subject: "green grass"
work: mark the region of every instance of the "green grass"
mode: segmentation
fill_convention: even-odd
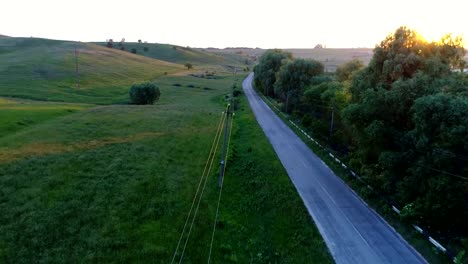
[[[202,51],[198,49],[167,44],[125,42],[124,46],[129,53],[132,49],[136,50],[138,55],[140,55],[156,59],[184,65],[183,64],[188,62],[192,63],[196,69],[201,66],[210,66],[217,65],[221,66],[230,65],[240,65],[244,61],[238,56],[226,56]],[[114,49],[120,49],[117,41],[114,45]],[[106,46],[107,43],[96,43],[102,46]],[[144,47],[148,47],[148,51],[144,51]]]
[[[6,134],[0,134],[0,249],[0,263],[35,263],[117,262],[166,263],[170,262],[206,160],[225,101],[235,77],[228,75],[218,75],[215,80],[188,76],[164,76],[157,78],[161,88],[161,100],[152,106],[116,105],[99,106],[0,99],[0,112],[10,119],[9,123],[1,128]],[[221,209],[222,228],[218,228],[213,255],[215,262],[248,262],[308,263],[309,258],[321,262],[331,262],[331,258],[295,190],[249,110],[245,106],[235,126],[232,160],[227,173]],[[211,175],[187,251],[183,263],[197,263],[206,261],[217,197],[217,165]],[[25,118],[32,121],[22,128],[17,123]],[[86,97],[79,100],[94,104],[95,99]],[[43,96],[46,91],[34,92],[35,96]],[[242,76],[237,78],[238,87]]]
[[[78,104],[63,104],[41,102],[22,100],[8,100],[0,97],[0,120],[2,121],[0,124],[0,138],[43,122],[52,119],[72,113],[90,107],[90,105]]]
[[[237,112],[234,118],[234,128],[232,150],[224,183],[217,233],[215,237],[215,242],[213,263],[333,263],[331,256],[304,205],[272,147],[258,124],[245,99],[241,99],[241,110]]]
[[[43,39],[27,38],[0,38],[0,96],[17,97],[38,100],[105,104],[125,101],[128,93],[129,86],[134,83],[158,78],[164,75],[183,71],[184,67],[178,64],[152,59],[122,51],[103,47],[94,44],[69,42]],[[79,52],[78,63],[80,78],[80,88],[76,85],[75,62],[74,50],[76,45]]]

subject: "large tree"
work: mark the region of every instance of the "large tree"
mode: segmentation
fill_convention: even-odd
[[[290,61],[289,61],[282,66],[277,74],[276,80],[274,87],[275,95],[285,102],[285,108],[286,112],[290,112],[297,104],[304,91],[304,88],[312,83],[313,77],[323,74],[324,68],[323,64],[315,60],[301,59],[295,59]]]
[[[292,60],[292,54],[278,49],[268,50],[260,57],[259,64],[254,67],[254,74],[255,72],[254,80],[255,84],[265,95],[270,96],[275,96],[274,91],[274,84],[276,81],[276,75],[283,63],[288,60]]]

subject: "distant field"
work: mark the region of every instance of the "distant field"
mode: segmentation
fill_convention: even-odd
[[[99,103],[100,104],[120,102],[127,100],[128,88],[132,83],[155,79],[164,75],[185,70],[182,65],[148,58],[121,51],[106,48],[93,44],[67,42],[43,39],[25,38],[0,38],[0,96],[16,97],[39,100],[73,102]],[[74,50],[76,45],[78,52],[78,63],[80,83],[80,88],[76,86],[75,61]]]
[[[371,60],[373,53],[373,49],[365,48],[334,49],[323,48],[321,49],[282,49],[285,51],[291,52],[294,57],[301,58],[314,59],[322,62],[325,66],[325,72],[334,72],[339,65],[354,59],[360,59],[366,66]],[[240,54],[251,57],[254,60],[262,55],[267,50],[263,49],[236,48],[220,49],[215,49],[211,48],[206,50],[210,52],[220,54]]]
[[[355,59],[359,59],[366,65],[369,63],[373,55],[373,50],[365,48],[353,49],[334,49],[325,48],[321,49],[285,49],[292,53],[294,57],[303,58],[308,58],[317,60],[325,64],[325,72],[334,72],[338,66],[348,61]]]

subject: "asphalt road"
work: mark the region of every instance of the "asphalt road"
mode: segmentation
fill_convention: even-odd
[[[243,82],[244,91],[258,122],[272,145],[324,239],[336,263],[427,263],[423,257],[417,252],[378,215],[372,210],[308,148],[304,142],[265,104],[252,88],[253,74],[250,74]]]

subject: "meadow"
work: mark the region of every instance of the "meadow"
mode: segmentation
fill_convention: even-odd
[[[80,57],[83,61],[96,61],[83,68],[94,66],[83,77],[82,88],[73,87],[73,64],[63,57],[73,51],[75,44],[48,40],[20,39],[0,54],[1,58],[18,59],[19,63],[1,63],[0,73],[3,77],[0,90],[0,102],[0,263],[74,263],[91,262],[110,263],[119,262],[168,263],[172,258],[223,110],[228,102],[233,82],[239,87],[244,75],[233,76],[230,72],[218,72],[210,79],[187,75],[183,66],[86,43],[78,44],[91,55],[88,59],[82,51]],[[213,248],[212,263],[289,263],[332,262],[331,256],[283,168],[243,98],[235,117],[231,149]],[[210,175],[193,231],[185,252],[184,263],[206,262],[218,195],[217,166]],[[149,79],[156,81],[161,90],[161,98],[155,105],[139,106],[128,104],[129,84]],[[49,75],[36,76],[31,70],[35,67],[48,70]],[[54,55],[37,60],[41,53],[49,50],[57,56],[54,66]],[[68,82],[67,87],[58,87],[63,82]]]
[[[78,43],[43,39],[13,38],[0,38],[0,96],[4,96],[46,101],[54,101],[103,104],[126,102],[128,89],[132,83],[155,79],[162,76],[180,71],[185,68],[181,65],[148,58],[130,53],[111,49],[88,43]],[[78,62],[79,77],[77,78],[76,69],[76,58]],[[75,59],[75,46],[78,53]],[[79,78],[79,85],[76,83]]]

